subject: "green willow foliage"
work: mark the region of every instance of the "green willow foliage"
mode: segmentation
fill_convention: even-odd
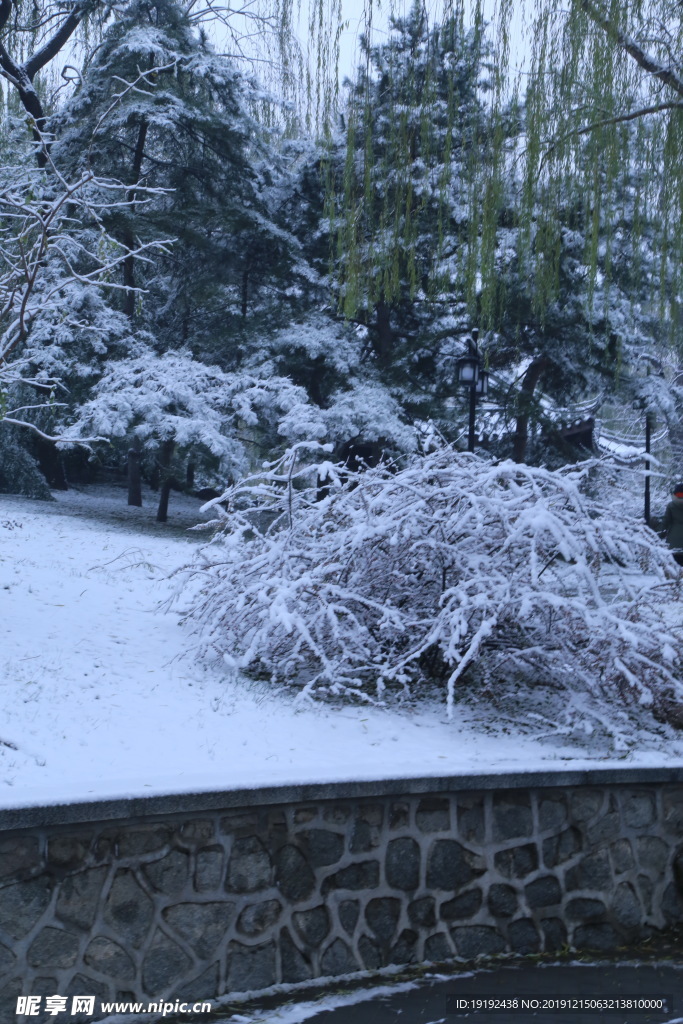
[[[516,59],[528,53],[526,72],[513,80],[511,54],[506,58],[500,27],[495,25],[496,66],[506,70],[508,95],[524,110],[524,144],[520,153],[520,256],[529,263],[535,253],[545,256],[532,262],[540,305],[555,292],[562,229],[568,222],[584,232],[591,289],[603,278],[626,277],[633,302],[658,298],[660,317],[674,337],[679,326],[683,244],[680,223],[683,212],[683,26],[680,3],[669,0],[543,0],[532,9],[530,4],[524,8],[523,38],[518,45]],[[509,18],[517,4],[512,0],[500,0],[501,19]]]
[[[334,253],[344,312],[396,300],[405,282],[413,293],[425,279],[425,257],[419,253],[426,231],[433,236],[430,288],[456,290],[482,326],[496,328],[505,314],[506,299],[501,272],[501,227],[513,227],[517,274],[526,281],[539,319],[559,294],[564,230],[579,231],[584,237],[589,293],[606,297],[611,279],[628,291],[634,304],[655,298],[670,338],[678,329],[683,288],[683,234],[678,230],[683,212],[683,23],[679,0],[539,0],[535,3],[499,0],[493,24],[486,24],[483,3],[447,2],[440,24],[425,28],[426,8],[417,0],[408,18],[392,22],[421,40],[412,51],[396,38],[376,47],[364,40],[363,59],[345,109],[347,156],[342,181],[328,170],[328,215],[336,226]],[[458,60],[469,60],[469,95],[465,95],[449,57],[459,48]]]

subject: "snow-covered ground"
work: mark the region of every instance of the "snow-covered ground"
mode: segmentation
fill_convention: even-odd
[[[146,493],[144,509],[128,509],[124,489],[111,487],[55,493],[56,502],[46,503],[0,494],[0,807],[259,785],[536,769],[546,767],[609,765],[611,756],[593,741],[591,748],[517,731],[505,718],[480,714],[456,704],[456,717],[448,722],[443,705],[397,710],[366,707],[302,706],[291,696],[274,694],[262,685],[228,682],[215,669],[206,669],[192,658],[192,638],[179,622],[181,609],[159,610],[174,586],[169,574],[189,560],[202,535],[185,531],[200,519],[200,501],[172,495],[169,524],[154,523],[154,496]],[[683,741],[662,735],[611,755],[618,765],[683,763]]]

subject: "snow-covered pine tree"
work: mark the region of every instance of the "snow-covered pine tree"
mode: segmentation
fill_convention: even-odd
[[[484,102],[488,84],[486,54],[481,23],[466,31],[461,17],[453,16],[437,26],[429,26],[424,6],[416,2],[407,17],[392,19],[389,38],[375,47],[363,40],[363,62],[349,88],[343,124],[344,150],[333,137],[327,164],[328,185],[327,214],[330,219],[334,283],[341,312],[366,328],[369,348],[384,380],[393,384],[407,411],[416,416],[439,415],[444,398],[453,393],[452,334],[468,326],[468,296],[476,291],[472,240],[490,229],[491,203],[475,225],[470,218],[473,170],[489,158],[491,129]],[[500,213],[496,205],[493,215],[496,223]]]
[[[148,295],[141,304],[131,289],[123,308],[140,326],[151,326],[162,350],[185,347],[230,366],[239,360],[244,321],[259,307],[260,290],[266,290],[289,269],[291,239],[272,222],[267,201],[275,160],[253,111],[260,94],[253,80],[228,59],[215,54],[204,37],[196,32],[182,5],[174,0],[133,0],[107,30],[72,99],[53,120],[55,162],[69,170],[90,167],[127,183],[134,201],[138,182],[165,189],[164,197],[152,203],[139,202],[111,218],[110,230],[124,240],[167,234],[176,237],[172,255],[141,277],[132,264],[124,266],[123,283],[131,287],[143,283]]]

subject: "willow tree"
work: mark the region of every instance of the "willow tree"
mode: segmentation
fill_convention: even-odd
[[[612,252],[630,253],[633,292],[659,299],[659,314],[674,335],[679,324],[683,242],[679,228],[683,207],[683,21],[679,2],[672,0],[544,0],[525,21],[521,50],[528,52],[528,65],[514,83],[509,76],[509,86],[524,104],[526,137],[523,153],[523,254],[531,253],[539,223],[543,223],[549,257],[537,270],[552,290],[554,268],[551,253],[557,251],[561,210],[570,202],[581,207],[586,229],[588,262],[595,282],[598,265],[609,277]],[[509,18],[513,5],[511,0],[502,0],[501,18]]]

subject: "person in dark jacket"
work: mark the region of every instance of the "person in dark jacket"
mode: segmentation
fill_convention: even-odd
[[[683,565],[683,482],[676,485],[673,491],[672,499],[667,506],[665,513],[663,524],[665,539],[674,552],[674,557],[679,565]]]

